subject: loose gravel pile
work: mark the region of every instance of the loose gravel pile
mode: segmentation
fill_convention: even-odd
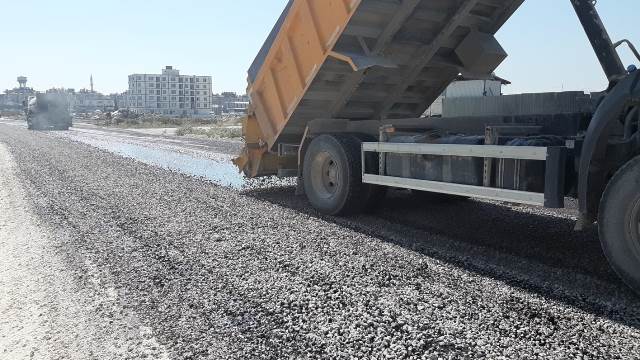
[[[394,223],[388,215],[350,219],[324,219],[307,210],[295,209],[300,199],[291,200],[293,190],[261,190],[243,194],[197,179],[159,169],[63,139],[0,125],[0,141],[9,145],[33,199],[40,216],[71,233],[67,251],[81,254],[111,277],[120,302],[137,315],[173,358],[323,358],[412,359],[467,358],[634,358],[640,354],[640,301],[614,280],[571,271],[519,257],[517,253],[455,239],[448,242],[436,231]],[[470,220],[453,218],[450,226]],[[597,290],[615,291],[597,297]],[[583,291],[569,284],[586,284]]]

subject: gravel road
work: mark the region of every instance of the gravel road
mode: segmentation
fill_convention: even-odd
[[[12,154],[0,152],[0,159],[16,170],[0,171],[1,187],[22,190],[2,193],[0,228],[1,260],[12,258],[35,272],[17,280],[16,264],[0,271],[0,314],[19,312],[0,321],[0,331],[15,328],[17,319],[33,318],[32,310],[11,305],[18,298],[59,309],[60,299],[45,293],[49,287],[80,295],[73,299],[80,317],[70,310],[55,317],[64,338],[72,340],[77,353],[62,353],[57,341],[34,336],[27,348],[41,347],[58,357],[83,358],[86,353],[104,354],[103,358],[124,358],[147,353],[149,357],[226,359],[341,358],[393,359],[538,358],[633,359],[640,355],[640,301],[615,278],[601,255],[594,231],[571,233],[573,214],[477,201],[425,206],[397,191],[387,205],[374,214],[347,219],[325,218],[313,212],[287,182],[251,183],[240,188],[220,186],[210,179],[192,177],[98,149],[66,133],[34,133],[15,126],[0,125],[0,141]],[[39,236],[29,242],[9,219],[26,218]],[[16,337],[0,340],[0,351],[21,354]],[[45,333],[48,325],[30,319],[33,333]],[[41,272],[51,273],[54,286],[43,286]],[[53,258],[50,272],[39,264]],[[118,347],[132,352],[107,352]]]
[[[53,230],[48,224],[33,213],[32,207],[27,201],[23,185],[18,179],[14,160],[5,145],[0,144],[0,235],[0,338],[0,359],[41,359],[138,358],[151,357],[161,359],[168,358],[166,352],[153,336],[150,329],[141,324],[133,312],[124,309],[108,276],[80,253],[71,252],[65,245],[69,239],[68,230],[61,228]]]

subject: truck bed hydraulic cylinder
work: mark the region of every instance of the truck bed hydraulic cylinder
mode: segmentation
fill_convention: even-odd
[[[625,68],[595,7],[596,1],[592,0],[571,0],[572,4],[581,23],[587,35],[598,58],[609,81],[614,81],[627,74]]]

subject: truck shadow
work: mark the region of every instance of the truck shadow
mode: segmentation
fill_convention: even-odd
[[[571,306],[577,307],[596,316],[604,317],[622,324],[640,329],[640,300],[611,270],[602,252],[595,227],[579,232],[572,231],[576,221],[571,210],[552,210],[472,200],[465,200],[425,204],[424,200],[400,191],[392,191],[381,205],[373,213],[349,218],[339,218],[320,215],[312,209],[304,196],[294,196],[294,188],[286,187],[246,191],[245,195],[304,213],[403,247],[478,274]]]

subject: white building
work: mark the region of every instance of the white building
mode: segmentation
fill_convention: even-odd
[[[129,89],[126,96],[127,108],[138,113],[149,113],[173,116],[208,116],[212,110],[212,76],[180,75],[179,71],[168,65],[160,74],[133,74],[129,76]]]
[[[111,97],[91,90],[82,89],[78,92],[73,94],[72,106],[74,112],[83,113],[89,113],[98,110],[105,111],[111,111],[115,110],[115,102]]]
[[[497,96],[502,96],[502,86],[511,84],[510,82],[494,75],[492,75],[489,79],[481,80],[466,79],[462,77],[460,77],[450,84],[442,95],[438,97],[425,114],[425,116],[442,116],[443,112],[443,103],[445,98],[461,98],[474,97]]]
[[[17,78],[18,84],[19,82],[19,87],[9,90],[5,90],[4,94],[0,94],[0,108],[6,109],[19,110],[23,109],[24,103],[26,101],[32,96],[35,96],[36,91],[35,93],[34,89],[27,87],[27,77],[21,76]]]

